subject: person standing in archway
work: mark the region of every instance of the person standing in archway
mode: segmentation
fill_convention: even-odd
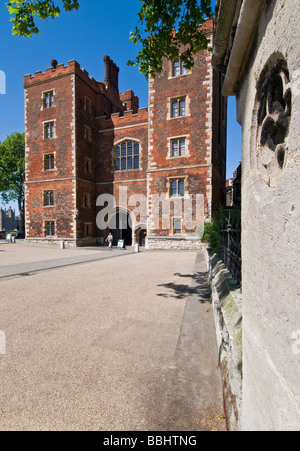
[[[106,240],[106,243],[107,241],[109,245],[109,249],[112,250],[113,238],[113,236],[110,232]]]

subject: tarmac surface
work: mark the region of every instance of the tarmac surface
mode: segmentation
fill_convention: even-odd
[[[225,430],[221,379],[205,257],[203,252],[149,252],[133,253],[132,249],[124,251],[91,248],[71,250],[32,246],[19,242],[15,244],[0,244],[0,331],[5,334],[6,348],[0,359],[0,431],[204,431]]]

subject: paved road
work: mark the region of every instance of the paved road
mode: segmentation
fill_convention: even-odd
[[[128,246],[126,250],[119,250],[115,248],[113,250],[103,247],[96,247],[69,249],[61,249],[51,246],[42,246],[38,247],[23,243],[17,242],[17,244],[0,244],[0,280],[16,276],[22,276],[37,272],[68,266],[110,258],[119,256],[123,256],[134,253],[134,249]]]
[[[27,430],[174,431],[208,431],[214,428],[224,430],[220,375],[217,366],[217,352],[204,257],[202,253],[186,252],[144,252],[139,254],[130,254],[46,270],[29,275],[0,281],[0,330],[6,334],[6,354],[0,357],[1,390],[0,405],[0,430]],[[8,256],[11,248],[6,248],[7,260],[11,266],[18,261],[17,255],[31,263],[40,255],[40,261],[57,260],[44,249],[31,251],[36,255],[24,257],[21,245],[14,247],[15,257]],[[83,255],[93,255],[93,251],[81,251]],[[0,251],[1,266],[4,262]]]

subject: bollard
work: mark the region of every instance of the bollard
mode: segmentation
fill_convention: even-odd
[[[60,241],[60,249],[65,249],[64,241]]]
[[[135,253],[139,253],[139,244],[135,244],[134,247],[134,249]]]

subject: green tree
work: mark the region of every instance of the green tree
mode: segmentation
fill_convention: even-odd
[[[34,34],[39,34],[39,30],[35,22],[36,15],[41,20],[45,20],[49,18],[53,19],[59,16],[61,12],[61,8],[58,4],[62,3],[64,10],[68,12],[74,10],[78,10],[79,6],[79,0],[63,0],[59,1],[47,0],[16,0],[7,2],[7,7],[10,13],[13,26],[13,34],[20,36],[30,37]]]
[[[6,203],[17,200],[21,218],[22,230],[24,230],[24,199],[25,167],[25,134],[16,132],[6,138],[0,145],[0,191],[2,200]]]
[[[161,72],[163,65],[163,57],[169,60],[173,60],[180,57],[188,70],[194,65],[194,55],[200,51],[208,48],[209,42],[205,33],[201,28],[206,20],[213,17],[213,13],[211,4],[211,0],[142,0],[143,5],[139,14],[139,26],[131,35],[131,39],[134,44],[141,44],[142,48],[135,61],[129,61],[129,65],[139,66],[140,70],[146,77],[153,76],[157,73]]]
[[[130,38],[134,44],[140,44],[142,48],[135,60],[127,63],[132,66],[139,66],[140,72],[147,76],[153,76],[162,70],[163,58],[173,60],[180,56],[188,70],[194,65],[194,55],[200,51],[208,48],[208,40],[201,27],[206,19],[213,17],[211,0],[141,0],[142,5],[140,13],[138,14],[139,24],[131,34]],[[78,10],[80,0],[33,0],[29,1],[21,0],[15,0],[7,3],[13,25],[13,34],[29,37],[40,32],[35,22],[36,15],[41,20],[58,17],[61,11],[60,2],[66,11]],[[184,46],[184,52],[180,51]]]

